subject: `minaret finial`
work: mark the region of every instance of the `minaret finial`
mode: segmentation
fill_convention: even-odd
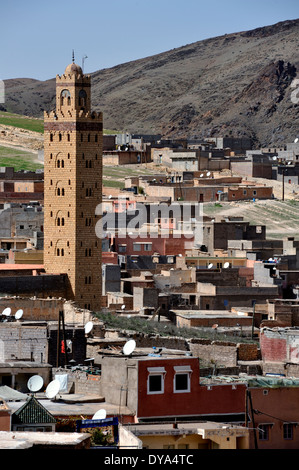
[[[74,57],[74,50],[72,50],[72,60],[73,64],[75,60]]]

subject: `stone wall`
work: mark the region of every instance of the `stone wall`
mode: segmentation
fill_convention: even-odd
[[[37,362],[38,363],[46,363],[48,358],[48,351],[47,328],[46,323],[44,326],[38,325],[30,325],[26,326],[19,323],[11,323],[1,323],[0,334],[0,362],[13,361],[17,360]]]

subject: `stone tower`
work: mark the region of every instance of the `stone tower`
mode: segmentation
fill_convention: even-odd
[[[97,311],[101,309],[102,278],[101,255],[101,239],[97,237],[95,227],[100,217],[95,215],[97,206],[102,200],[102,156],[103,128],[102,113],[91,112],[91,80],[89,75],[84,75],[81,67],[73,62],[67,66],[62,76],[56,75],[56,110],[44,114],[44,265],[47,273],[68,275],[68,299],[73,299],[79,307]]]

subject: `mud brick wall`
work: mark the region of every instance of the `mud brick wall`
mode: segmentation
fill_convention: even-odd
[[[198,340],[192,339],[189,344],[190,344],[190,350],[194,356],[199,356],[197,357],[202,358],[206,361],[211,361],[215,362],[218,367],[220,366],[233,367],[237,365],[237,349],[236,344],[205,340]]]
[[[47,326],[22,326],[22,324],[14,323],[1,323],[0,334],[0,362],[16,360],[31,361],[39,363],[46,363],[47,361],[48,344],[47,337]]]
[[[260,354],[260,350],[257,344],[252,343],[248,344],[244,343],[239,343],[237,347],[238,355],[238,360],[241,361],[255,361],[260,360],[261,356]]]
[[[67,369],[59,368],[53,368],[52,375],[54,380],[55,375],[68,373],[68,392],[71,393],[89,395],[95,395],[100,396],[100,389],[101,375],[95,375],[89,374],[84,371],[77,370],[75,371],[71,371]]]

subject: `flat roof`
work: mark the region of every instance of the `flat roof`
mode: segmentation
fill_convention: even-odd
[[[53,445],[57,446],[62,445],[62,446],[69,445],[75,445],[79,444],[85,440],[90,439],[90,435],[86,433],[66,432],[30,432],[16,431],[12,432],[4,431],[0,431],[0,449],[26,449],[30,448],[35,445]]]
[[[177,422],[174,427],[174,423],[151,423],[147,424],[141,423],[136,423],[128,425],[123,426],[128,429],[137,436],[142,435],[159,435],[172,434],[176,435],[185,434],[198,434],[202,435],[209,431],[216,432],[217,430],[217,434],[221,434],[221,430],[225,434],[229,431],[234,430],[242,434],[242,435],[246,433],[246,429],[242,426],[209,421],[201,421],[197,422]]]
[[[27,270],[44,269],[44,265],[40,264],[11,264],[1,263],[0,266],[0,270],[4,271],[7,270]]]

